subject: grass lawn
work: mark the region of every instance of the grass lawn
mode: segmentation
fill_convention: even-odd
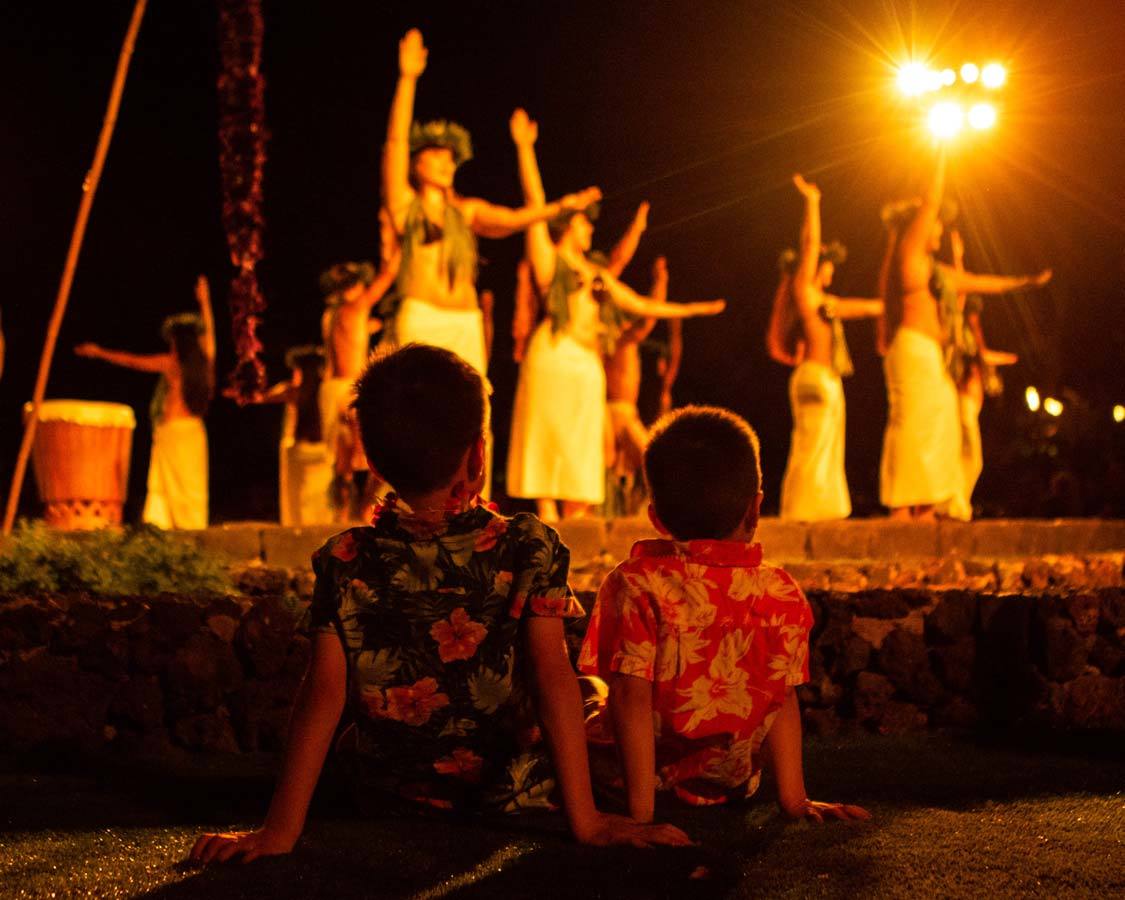
[[[739,897],[1122,896],[1125,892],[1125,755],[1121,738],[1089,739],[1028,748],[1028,741],[1011,737],[1001,742],[924,735],[908,737],[859,736],[810,742],[805,755],[810,795],[865,804],[876,816],[872,824],[791,825],[778,820],[769,787],[752,804],[738,808],[690,809],[669,804],[659,812],[698,839],[700,847],[673,850],[594,849],[574,846],[553,816],[501,827],[382,817],[360,819],[337,791],[323,790],[299,848],[292,856],[199,871],[178,865],[201,829],[255,824],[268,802],[269,784],[259,768],[241,772],[216,768],[160,779],[137,771],[96,777],[68,773],[0,775],[0,894],[4,897],[94,896],[303,898],[324,896],[465,897]]]

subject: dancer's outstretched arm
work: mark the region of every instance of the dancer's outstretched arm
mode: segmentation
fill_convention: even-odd
[[[664,319],[681,319],[716,315],[722,312],[726,306],[725,300],[668,303],[643,297],[605,271],[600,269],[599,274],[613,302],[624,311],[636,316]]]
[[[517,151],[520,180],[526,205],[545,204],[545,194],[534,146],[538,135],[538,125],[521,109],[517,109],[512,115],[510,123],[511,135]],[[531,265],[537,284],[548,285],[555,274],[556,252],[545,221],[541,221],[530,226],[526,232],[526,256]]]
[[[630,225],[619,241],[610,252],[607,270],[616,277],[620,277],[622,273],[634,256],[642,236],[647,229],[650,204],[646,201],[640,204]]]
[[[843,320],[852,320],[879,317],[883,315],[885,307],[883,300],[878,298],[845,298],[828,295],[835,303],[837,316]]]
[[[170,370],[173,358],[171,353],[151,354],[139,354],[103,348],[94,343],[84,343],[75,347],[74,352],[80,356],[104,361],[114,365],[139,371],[164,374]]]
[[[399,77],[391,106],[382,163],[382,185],[384,202],[390,210],[396,226],[400,231],[402,224],[400,220],[413,197],[413,191],[409,183],[409,169],[410,163],[409,138],[413,115],[414,99],[417,80],[425,70],[428,53],[419,30],[411,29],[399,42]]]
[[[208,280],[204,275],[200,275],[196,281],[195,294],[199,306],[203,330],[200,341],[203,352],[209,362],[213,364],[216,356],[216,345],[214,321]]]
[[[493,204],[480,198],[466,198],[461,201],[460,207],[473,231],[480,236],[492,238],[503,238],[524,230],[538,223],[543,223],[569,210],[581,211],[601,198],[601,191],[595,187],[590,187],[581,191],[566,195],[558,200],[544,205],[529,205],[516,209]]]
[[[898,246],[898,257],[894,264],[902,267],[903,291],[908,294],[924,288],[930,277],[930,268],[928,247],[931,233],[939,216],[944,193],[946,164],[946,156],[943,148],[939,148],[937,160],[932,178],[918,210],[910,222],[906,225]]]
[[[805,212],[801,230],[798,262],[794,273],[792,285],[794,296],[800,306],[818,306],[820,302],[819,290],[816,284],[816,278],[821,248],[821,229],[820,206],[821,193],[816,185],[805,180],[800,174],[793,175],[793,183],[805,199]]]
[[[958,293],[995,295],[1008,293],[1025,289],[1045,286],[1051,279],[1053,273],[1051,269],[1046,269],[1034,275],[1014,276],[986,275],[957,270],[952,267],[941,264],[953,280]]]

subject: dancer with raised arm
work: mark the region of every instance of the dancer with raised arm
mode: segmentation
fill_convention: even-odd
[[[884,216],[890,235],[881,293],[885,302],[883,333],[887,344],[884,366],[889,406],[880,470],[880,499],[895,519],[934,518],[936,506],[950,501],[961,489],[960,432],[956,386],[945,363],[945,342],[938,309],[940,304],[930,289],[938,270],[933,255],[939,248],[943,229],[942,208],[946,165],[944,151],[940,151],[930,185],[921,200],[905,204]]]
[[[200,312],[174,315],[164,321],[161,334],[168,345],[167,353],[137,354],[103,348],[91,342],[75,347],[76,354],[134,370],[160,375],[150,408],[153,425],[153,434],[143,520],[164,529],[204,529],[208,523],[208,440],[203,418],[211,401],[214,385],[215,336],[209,286],[206,278],[200,275],[194,290]]]
[[[557,501],[563,501],[563,515],[582,516],[591,504],[603,503],[605,490],[605,453],[606,387],[602,339],[619,322],[621,313],[641,318],[684,318],[717,314],[725,308],[725,302],[667,303],[642,297],[620,282],[608,269],[588,259],[593,233],[592,208],[569,209],[547,224],[538,222],[527,230],[527,254],[535,281],[545,301],[546,315],[529,342],[518,380],[508,461],[508,494],[537,500],[540,516],[551,522],[559,517]],[[540,205],[545,197],[534,148],[539,128],[519,109],[511,119],[511,131],[517,150],[525,202],[532,207]]]
[[[962,489],[951,501],[946,511],[951,518],[969,521],[973,515],[971,498],[983,469],[983,451],[979,419],[985,396],[999,396],[1004,388],[996,368],[1018,363],[1017,354],[992,349],[987,346],[981,320],[984,300],[979,293],[965,294],[964,242],[958,229],[954,228],[950,233],[952,272],[959,288],[958,301],[959,312],[951,361],[958,388],[961,442]],[[1046,283],[1050,276],[1049,271],[1030,279],[1009,279],[1012,289]]]
[[[950,205],[943,205],[946,158],[941,150],[929,188],[921,200],[893,206],[883,212],[890,234],[890,252],[884,268],[885,334],[889,341],[884,362],[889,405],[880,476],[880,499],[896,519],[933,519],[939,509],[963,492],[960,421],[957,382],[963,358],[955,350],[962,314],[958,294],[996,294],[1046,284],[1052,275],[1048,269],[1034,276],[1006,277],[959,272],[935,260],[945,226],[956,217]]]
[[[797,174],[792,181],[806,201],[799,253],[783,253],[781,280],[775,295],[766,345],[772,358],[794,368],[788,384],[793,423],[789,456],[781,488],[781,518],[802,521],[845,519],[852,511],[845,471],[845,402],[842,379],[854,372],[843,329],[843,320],[879,317],[883,312],[883,302],[878,299],[843,298],[827,293],[837,265],[847,257],[841,244],[821,244],[820,190]]]
[[[402,262],[397,282],[401,301],[394,323],[394,340],[400,347],[414,341],[439,346],[458,354],[484,376],[487,369],[485,330],[476,287],[477,263],[476,236],[503,238],[569,209],[583,209],[599,195],[593,188],[552,203],[513,209],[457,194],[453,185],[456,169],[473,155],[468,131],[453,122],[412,123],[415,87],[427,64],[427,52],[419,30],[410,30],[399,44],[399,77],[390,112],[382,170],[383,200],[402,245]]]

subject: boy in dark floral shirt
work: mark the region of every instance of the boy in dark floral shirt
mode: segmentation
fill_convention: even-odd
[[[584,843],[687,844],[689,839],[675,827],[642,825],[629,818],[599,813],[592,799],[580,691],[566,651],[562,620],[583,614],[567,585],[569,554],[555,532],[528,514],[505,519],[481,503],[488,410],[484,383],[474,369],[446,350],[413,344],[375,361],[357,382],[357,410],[364,447],[373,469],[396,490],[378,510],[371,526],[351,529],[333,538],[312,557],[317,580],[311,613],[314,636],[313,656],[294,709],[284,767],[265,824],[256,832],[202,835],[190,856],[203,863],[289,852],[301,833],[308,804],[345,704],[355,721],[348,731],[357,784],[435,808],[468,811],[548,806],[557,793],[575,838]]]

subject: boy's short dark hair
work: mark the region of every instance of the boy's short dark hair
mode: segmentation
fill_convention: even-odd
[[[357,414],[363,447],[371,464],[396,491],[412,495],[428,493],[450,483],[468,449],[482,436],[486,428],[487,400],[483,378],[470,365],[448,350],[421,344],[410,344],[374,359],[356,382],[356,397],[353,406]]]
[[[730,411],[716,407],[688,406],[666,416],[655,424],[644,455],[644,470],[657,517],[677,540],[725,539],[739,527],[761,486],[758,436],[746,421]]]

